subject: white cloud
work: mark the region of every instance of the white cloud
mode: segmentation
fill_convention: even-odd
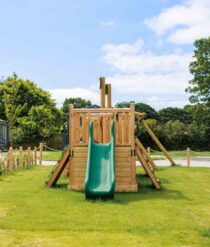
[[[183,4],[175,5],[166,9],[162,10],[160,14],[154,17],[145,19],[144,23],[155,32],[158,37],[166,35],[166,39],[170,42],[178,44],[189,44],[193,43],[195,39],[206,37],[210,35],[210,0],[187,0]]]
[[[108,80],[113,86],[114,91],[116,91],[118,95],[127,95],[130,100],[145,95],[147,98],[153,96],[160,97],[160,95],[165,99],[170,99],[170,95],[183,96],[185,90],[191,77],[188,71],[189,62],[192,60],[192,54],[183,52],[182,50],[176,50],[172,53],[166,54],[156,54],[149,51],[143,51],[143,42],[139,41],[129,44],[120,44],[116,45],[112,44],[107,44],[102,47],[104,54],[103,61],[111,67],[111,69],[115,71],[114,75],[108,78]]]
[[[167,73],[177,71],[181,72],[182,71],[187,71],[189,63],[192,58],[192,53],[184,53],[180,50],[176,50],[175,52],[168,54],[158,55],[153,53],[149,51],[145,52],[142,49],[142,44],[141,40],[139,40],[132,44],[123,44],[117,45],[111,44],[107,44],[102,47],[102,49],[104,52],[104,56],[103,58],[104,62],[112,66],[112,68],[116,69],[121,72],[126,73],[133,73],[137,74],[148,73]]]
[[[116,23],[114,21],[110,20],[109,21],[105,21],[101,22],[101,25],[104,26],[108,27],[112,27],[116,26]]]
[[[79,88],[69,88],[71,89],[65,88],[60,88],[47,90],[52,94],[52,98],[56,100],[56,102],[60,107],[66,98],[73,97],[80,97],[87,100],[91,100],[92,103],[99,104],[99,93],[94,91],[90,89],[81,88],[77,87]]]

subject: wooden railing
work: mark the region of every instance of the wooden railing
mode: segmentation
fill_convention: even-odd
[[[113,119],[115,126],[115,145],[130,145],[132,139],[130,134],[132,130],[130,129],[134,127],[130,124],[132,118],[131,115],[131,108],[108,108],[86,109],[74,109],[72,105],[70,108],[70,143],[73,145],[88,145],[89,129],[90,121],[93,121],[94,137],[94,141],[101,143],[106,143],[110,141],[110,134],[111,122]]]

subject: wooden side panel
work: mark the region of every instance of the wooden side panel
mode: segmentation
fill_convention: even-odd
[[[132,183],[132,177],[131,156],[131,149],[128,145],[127,147],[116,147],[115,150],[115,160],[116,168],[115,172],[116,180],[116,191],[120,192],[121,191],[137,191],[137,185],[134,186]],[[83,190],[84,188],[84,182],[86,173],[87,151],[87,146],[85,147],[76,147],[75,145],[74,150],[74,163],[73,178],[73,182],[72,184],[70,180],[70,188],[74,190]]]

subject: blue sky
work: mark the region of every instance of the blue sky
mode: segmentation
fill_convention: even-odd
[[[113,84],[113,102],[129,100],[147,102],[157,109],[167,106],[183,106],[187,101],[188,96],[184,92],[190,77],[188,70],[189,61],[192,60],[193,42],[196,38],[206,37],[210,35],[210,0],[202,0],[173,1],[161,0],[123,0],[119,1],[103,0],[59,0],[26,0],[0,0],[0,76],[6,77],[14,71],[20,76],[32,80],[42,87],[50,91],[59,105],[67,97],[79,96],[91,99],[94,103],[98,103],[98,78],[105,75],[108,82]]]

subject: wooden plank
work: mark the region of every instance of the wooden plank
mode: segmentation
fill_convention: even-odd
[[[74,134],[75,136],[74,127],[75,122],[74,117],[74,112],[73,114],[74,109],[74,105],[72,104],[70,104],[69,107],[69,149],[70,155],[72,154],[74,147]],[[67,175],[69,172],[69,185],[73,185],[73,177],[74,161],[74,157],[71,156],[67,165],[65,173]]]
[[[112,107],[112,95],[111,84],[107,84],[107,107],[110,108]]]
[[[122,124],[123,120],[122,117],[122,113],[119,113],[118,116],[118,143],[123,144],[122,141]]]
[[[90,114],[97,113],[115,113],[117,112],[121,113],[126,112],[130,112],[130,108],[93,108],[89,109],[83,108],[76,108],[78,109],[74,109],[74,113],[92,113]]]
[[[75,134],[75,138],[74,142],[76,143],[80,143],[80,114],[78,113],[76,113],[74,117],[75,123],[74,128]]]
[[[136,162],[134,154],[135,146],[135,132],[134,134],[135,130],[135,105],[136,104],[132,103],[130,105],[131,110],[130,115],[130,132],[129,130],[130,135],[129,140],[130,138],[131,146],[132,154],[131,161],[132,173],[131,171],[132,175],[132,185],[136,185]]]
[[[139,149],[137,147],[136,152],[137,156],[143,167],[145,171],[148,175],[150,178],[156,189],[160,189],[160,183],[159,181],[154,174],[147,163],[143,156],[143,155]]]
[[[100,98],[101,108],[105,108],[105,77],[100,77]]]
[[[149,162],[154,170],[157,170],[158,168],[155,163],[152,159],[148,152],[147,151],[144,147],[143,145],[137,137],[135,140],[135,142],[136,144],[139,149],[143,154]]]
[[[124,115],[123,128],[123,144],[129,144],[129,124],[130,126],[129,119],[129,113],[125,113]]]
[[[82,142],[83,144],[87,144],[87,140],[86,137],[87,139],[86,128],[86,114],[84,113],[82,113]]]
[[[175,161],[173,159],[169,154],[162,144],[160,142],[153,132],[147,124],[143,118],[142,121],[141,120],[143,126],[155,142],[161,150],[165,155],[169,161],[170,161],[172,165],[176,165]]]

